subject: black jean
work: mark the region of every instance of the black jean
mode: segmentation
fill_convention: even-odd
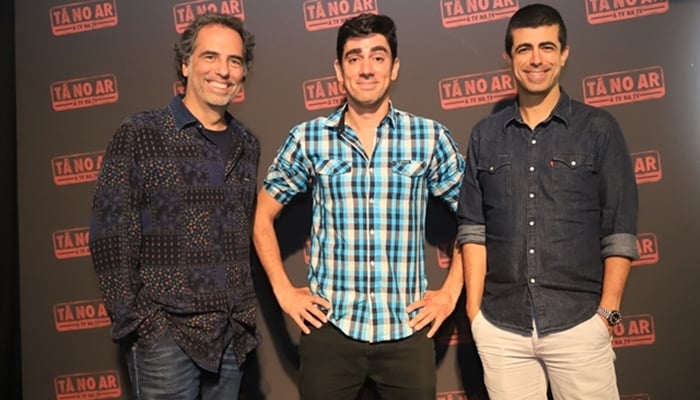
[[[436,395],[436,370],[434,340],[426,338],[427,328],[401,340],[373,343],[357,341],[346,336],[334,326],[328,323],[319,329],[313,328],[310,334],[302,336],[300,342],[300,391],[302,400],[354,400],[366,380],[371,380],[381,400],[434,400]]]

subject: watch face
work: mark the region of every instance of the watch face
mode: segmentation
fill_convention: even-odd
[[[619,311],[611,311],[609,316],[608,317],[608,321],[610,326],[614,326],[622,322],[622,317]]]

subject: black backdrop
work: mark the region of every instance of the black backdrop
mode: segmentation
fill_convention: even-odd
[[[80,321],[77,325],[58,317],[57,311],[96,304],[98,296],[89,259],[84,252],[72,258],[59,257],[52,235],[62,231],[68,235],[87,224],[93,182],[57,185],[51,161],[76,154],[89,155],[103,148],[121,119],[129,113],[163,105],[172,93],[171,45],[176,36],[173,11],[183,3],[234,4],[236,0],[103,0],[118,6],[119,24],[102,29],[57,36],[50,25],[52,8],[97,0],[36,0],[0,5],[2,42],[7,54],[12,54],[16,36],[16,124],[13,61],[2,62],[2,152],[3,222],[5,266],[0,284],[2,313],[2,376],[9,383],[0,387],[0,398],[12,398],[19,393],[20,325],[24,397],[31,400],[69,396],[54,384],[86,376],[126,378],[103,320]],[[619,96],[635,101],[602,105],[619,120],[637,163],[641,203],[640,238],[645,262],[633,268],[623,305],[627,323],[615,337],[621,392],[629,399],[682,399],[698,397],[695,367],[699,359],[700,297],[695,294],[700,280],[695,241],[700,235],[698,212],[700,171],[700,0],[546,0],[562,11],[569,27],[572,53],[562,81],[571,96],[580,100],[590,95],[586,82],[604,82],[616,70],[626,77],[663,72],[664,92],[643,100],[628,92]],[[444,107],[442,84],[492,74],[505,68],[500,57],[506,19],[446,28],[441,20],[444,4],[467,4],[467,0],[368,0],[398,21],[401,74],[392,96],[397,107],[440,120],[449,127],[462,148],[474,123],[494,108],[492,103],[456,108]],[[259,135],[263,148],[260,167],[263,172],[291,125],[330,110],[313,106],[304,83],[331,76],[335,29],[310,30],[305,6],[338,4],[338,0],[239,0],[245,7],[246,22],[258,38],[257,62],[246,84],[245,100],[231,109]],[[299,334],[281,315],[262,278],[258,280],[262,337],[248,398],[295,399],[295,342]],[[439,400],[481,399],[478,367],[464,320],[456,318],[440,339]],[[50,87],[55,82],[114,73],[118,82],[119,100],[104,105],[59,111],[53,108]],[[284,216],[287,264],[295,280],[303,281],[303,234],[295,234],[303,226],[292,211]],[[587,19],[587,11],[616,4],[668,8],[642,16],[630,7],[613,15],[632,16],[615,22]],[[440,237],[428,248],[430,274],[437,277],[444,272],[434,250],[444,242]],[[469,0],[469,4],[507,4],[519,1]],[[17,296],[22,296],[21,321],[17,318]],[[469,100],[478,103],[487,97],[477,96]],[[519,0],[521,6],[535,1]]]
[[[0,195],[0,212],[2,216],[0,220],[0,251],[3,255],[0,276],[0,399],[21,399],[20,331],[19,310],[19,272],[17,252],[17,200],[16,155],[15,78],[14,1],[0,2],[0,44],[3,60],[0,64],[0,187],[5,188]]]

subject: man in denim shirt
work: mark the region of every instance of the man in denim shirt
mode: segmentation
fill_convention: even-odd
[[[250,268],[250,241],[259,149],[258,140],[226,110],[240,89],[253,58],[254,38],[244,27],[241,20],[229,15],[208,13],[197,17],[183,33],[175,47],[175,62],[178,76],[185,87],[184,97],[175,96],[165,108],[134,114],[123,122],[109,144],[99,176],[93,206],[94,211],[90,233],[90,248],[99,285],[112,321],[112,338],[124,345],[134,399],[204,400],[237,399],[242,375],[241,367],[248,353],[257,345],[255,299]]]
[[[569,55],[564,22],[556,9],[535,3],[514,13],[507,28],[505,58],[512,68],[518,92],[515,104],[480,121],[473,130],[467,153],[468,165],[461,191],[458,212],[458,244],[462,247],[467,295],[467,313],[472,325],[472,333],[482,361],[487,389],[492,400],[545,399],[548,383],[556,399],[618,399],[611,337],[612,327],[620,321],[619,308],[631,261],[638,257],[636,246],[637,194],[631,160],[619,126],[609,113],[570,99],[559,85],[559,77]]]

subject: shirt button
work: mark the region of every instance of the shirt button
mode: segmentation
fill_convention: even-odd
[[[532,226],[534,226],[535,222],[533,221],[529,221],[529,225]]]
[[[533,249],[529,249],[529,253],[531,254],[534,254],[535,252],[535,250]]]
[[[370,292],[370,297],[373,298],[375,297],[375,295],[373,291]]]
[[[535,194],[533,193],[529,193],[529,198],[531,198],[531,199],[535,197]]]
[[[535,171],[535,167],[534,166],[530,166],[529,169],[530,172],[534,172]]]
[[[370,229],[369,233],[372,237],[374,234],[374,229]]]
[[[490,166],[489,169],[489,171],[493,172],[495,168],[492,166]]]
[[[529,280],[531,284],[533,284],[537,281],[533,278],[532,278]]]
[[[531,144],[534,144],[532,145],[536,144],[537,140],[536,142],[536,139],[533,139],[531,142]]]
[[[571,161],[571,165],[574,166],[576,166],[577,162],[576,164],[576,161]]]
[[[374,260],[371,260],[370,262],[370,266],[374,267],[375,263]]]
[[[373,204],[374,200],[373,198],[370,198],[369,201],[370,204]]]
[[[369,168],[369,174],[373,174],[373,168]]]

